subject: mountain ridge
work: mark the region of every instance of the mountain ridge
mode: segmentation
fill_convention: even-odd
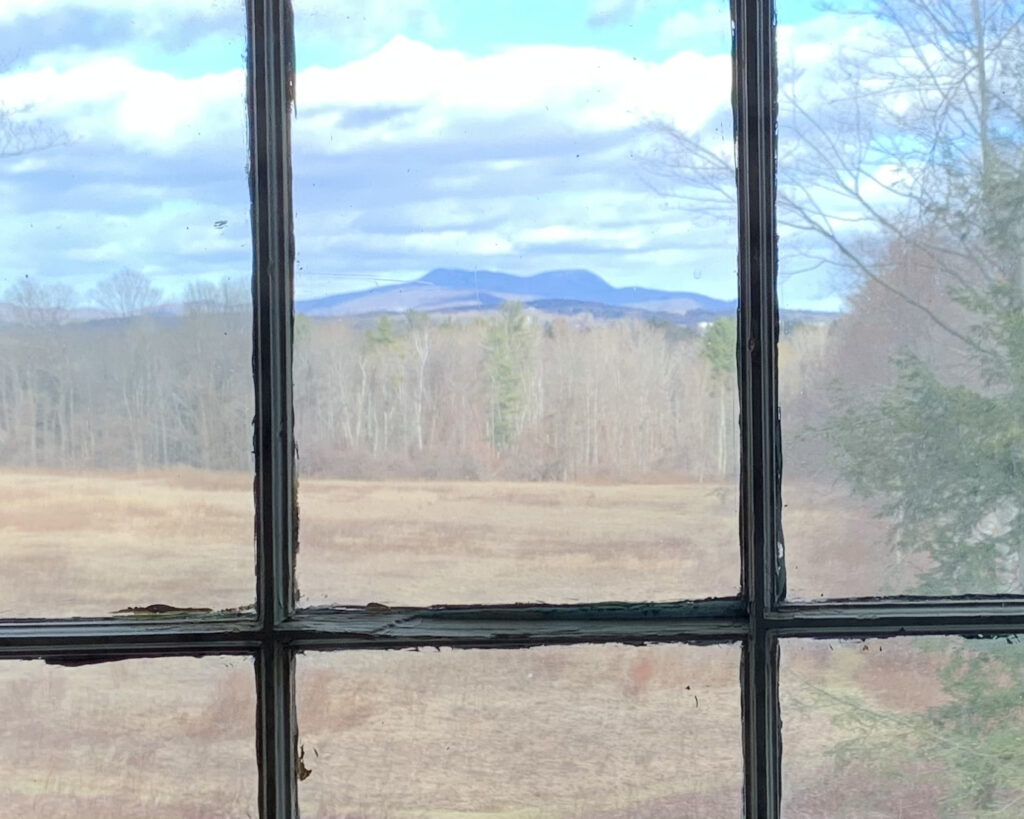
[[[313,317],[351,316],[369,313],[417,311],[432,313],[459,312],[474,309],[496,309],[503,301],[516,300],[545,312],[568,314],[594,312],[593,306],[604,308],[600,313],[611,316],[619,312],[632,315],[678,316],[682,321],[689,313],[699,313],[704,321],[708,315],[730,315],[735,313],[737,300],[725,300],[687,291],[672,291],[641,287],[615,287],[594,272],[583,269],[566,269],[543,271],[526,277],[497,271],[454,268],[435,268],[416,280],[296,301],[296,312]]]

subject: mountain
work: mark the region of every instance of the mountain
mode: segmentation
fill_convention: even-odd
[[[568,315],[586,313],[601,317],[621,317],[629,315],[675,321],[679,323],[695,323],[721,315],[735,315],[736,302],[716,299],[698,293],[669,291],[638,287],[614,287],[592,272],[585,270],[562,270],[548,271],[529,276],[518,276],[499,272],[441,268],[434,270],[414,281],[377,287],[366,290],[297,301],[296,312],[312,317],[349,316],[382,312],[404,312],[409,309],[430,313],[445,313],[496,309],[505,301],[516,300],[543,312]]]
[[[442,268],[433,270],[417,280],[296,301],[296,313],[312,317],[363,317],[370,320],[383,313],[403,313],[410,310],[433,314],[452,314],[497,310],[505,301],[518,301],[542,313],[570,316],[587,315],[599,319],[633,318],[682,326],[696,327],[722,316],[736,316],[736,300],[720,300],[699,293],[661,290],[641,287],[614,287],[592,271],[577,269],[547,271],[529,276],[518,276],[500,272]],[[106,324],[130,321],[94,307],[70,308],[60,321]],[[839,314],[802,310],[781,310],[783,325],[832,321]],[[159,322],[175,321],[188,311],[185,302],[164,303],[146,313],[150,319]],[[19,321],[17,307],[0,300],[0,325]],[[238,310],[248,310],[248,306],[238,305]]]

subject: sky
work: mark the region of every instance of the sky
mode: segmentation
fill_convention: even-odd
[[[523,275],[554,269],[589,269],[617,286],[643,286],[736,298],[736,220],[729,199],[699,191],[663,172],[672,157],[666,126],[696,138],[725,163],[732,163],[730,28],[727,1],[717,0],[295,0],[298,75],[296,115],[292,123],[298,298],[305,298],[414,279],[437,267],[496,270]],[[172,299],[193,280],[247,280],[251,272],[244,94],[244,6],[239,0],[6,0],[0,9],[0,261],[0,293],[22,278],[72,286],[83,304],[97,281],[127,267],[145,273]],[[802,1],[780,2],[780,54],[810,98],[821,93],[832,56],[857,28]],[[848,283],[834,266],[801,264],[799,243],[783,232],[782,296],[785,307],[840,310]]]

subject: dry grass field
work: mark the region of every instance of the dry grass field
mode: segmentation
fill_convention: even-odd
[[[40,662],[0,662],[0,815],[6,819],[37,817],[41,819],[242,819],[256,816],[255,711],[254,677],[251,659],[210,657],[137,660],[74,668],[53,667]]]
[[[739,657],[737,648],[579,646],[516,651],[353,653],[302,656],[298,668],[300,737],[309,774],[300,787],[304,816],[402,819],[590,817],[605,819],[738,816],[740,812]],[[303,480],[300,580],[304,603],[404,603],[675,598],[735,593],[738,575],[735,499],[725,487],[695,483],[610,485]],[[255,814],[252,667],[240,659],[133,661],[73,669],[18,662],[0,664],[0,816],[242,817]],[[96,615],[153,603],[211,607],[251,605],[253,591],[251,477],[182,470],[137,474],[71,474],[10,470],[0,474],[5,501],[0,527],[2,616]],[[921,707],[921,690],[941,698],[930,661],[910,650],[880,672],[852,662],[842,648],[823,643],[784,649],[787,817],[934,816],[934,793],[914,787],[899,805],[916,805],[916,813],[885,812],[885,800],[876,794],[871,812],[858,813],[858,782],[827,753],[844,732],[836,726],[843,699],[822,697],[821,689],[869,695],[894,712]],[[869,559],[855,549],[882,531],[875,521],[828,490],[804,486],[803,506],[787,509],[787,533],[801,588],[854,594],[881,581],[884,547]]]
[[[528,819],[549,817],[614,818],[736,817],[741,814],[742,771],[738,683],[739,653],[737,647],[613,646],[548,647],[521,651],[364,652],[303,656],[298,667],[300,738],[310,775],[299,787],[304,817],[416,817],[422,819],[489,816]]]
[[[738,651],[736,647],[645,646],[556,646],[525,651],[356,652],[302,655],[298,665],[300,743],[308,775],[298,786],[305,817],[419,819],[572,817],[576,819],[715,819],[742,815]],[[0,817],[82,817],[255,817],[254,702],[252,664],[239,658],[135,660],[73,669],[23,662],[0,663]],[[864,644],[799,643],[783,646],[784,769],[787,819],[879,819],[883,817],[937,819],[940,783],[908,753],[902,781],[869,766],[841,766],[830,754],[854,708],[867,705],[879,718],[895,720],[945,700],[935,677],[935,655],[920,655],[908,641],[875,641]]]
[[[304,479],[300,485],[299,589],[305,604],[410,604],[542,601],[552,603],[601,600],[663,600],[736,594],[739,576],[736,494],[732,486],[704,483],[590,484],[414,481],[355,481]],[[254,595],[252,478],[242,473],[212,473],[186,469],[134,474],[49,472],[11,469],[0,472],[4,509],[0,524],[0,544],[6,569],[0,577],[0,616],[94,616],[153,603],[226,609],[252,604]],[[863,508],[850,504],[839,492],[810,487],[788,487],[795,500],[786,511],[791,588],[804,597],[877,593],[885,567],[884,529]]]
[[[171,471],[135,474],[99,473],[63,473],[23,470],[0,470],[0,492],[4,499],[0,527],[0,550],[5,568],[0,578],[0,617],[103,616],[127,607],[163,603],[179,606],[225,608],[252,604],[254,593],[252,477],[230,473],[209,473],[184,469]]]
[[[602,600],[663,600],[736,594],[739,577],[735,494],[720,486],[693,484],[594,485],[555,483],[441,482],[362,482],[321,480],[300,483],[301,528],[298,582],[305,602],[410,604],[542,601],[556,603]]]

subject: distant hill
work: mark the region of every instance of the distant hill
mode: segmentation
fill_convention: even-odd
[[[497,310],[506,301],[519,301],[536,310],[553,315],[576,316],[586,314],[598,319],[636,318],[694,328],[723,316],[736,316],[736,300],[720,300],[699,293],[661,290],[641,287],[614,287],[591,271],[579,269],[546,271],[529,276],[520,276],[499,272],[441,268],[431,271],[417,280],[296,301],[296,312],[311,317],[360,317],[368,322],[385,313],[400,314],[410,310],[431,314],[452,314]],[[77,307],[67,311],[60,321],[103,325],[128,321],[94,307]],[[832,321],[839,314],[802,310],[783,310],[780,315],[784,325]],[[186,312],[186,304],[174,302],[160,305],[147,312],[150,320],[172,323]],[[19,321],[13,305],[0,301],[0,324]]]
[[[454,313],[468,310],[497,309],[504,301],[515,300],[548,313],[570,315],[585,313],[608,318],[631,316],[655,318],[683,323],[695,323],[714,316],[735,314],[736,302],[716,299],[697,293],[669,291],[638,287],[614,287],[592,272],[585,270],[562,270],[548,271],[529,276],[518,276],[500,272],[442,268],[434,270],[412,282],[380,286],[365,290],[297,301],[296,312],[312,317],[345,316],[413,310],[429,313]]]

